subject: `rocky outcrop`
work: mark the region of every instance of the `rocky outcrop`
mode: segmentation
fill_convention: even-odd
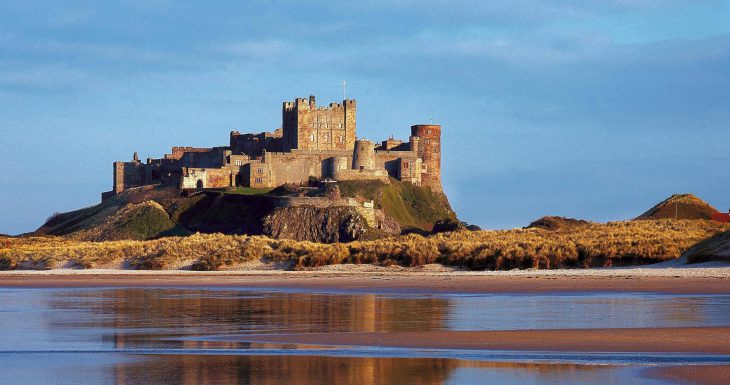
[[[393,235],[401,234],[401,229],[400,225],[396,220],[391,217],[385,215],[380,211],[381,215],[377,215],[376,218],[379,222],[380,229],[384,232],[388,234],[395,234]]]
[[[364,218],[352,207],[338,207],[320,208],[312,206],[297,206],[291,207],[278,208],[264,217],[263,223],[264,234],[273,238],[285,238],[303,241],[330,243],[335,242],[346,242],[359,239],[366,235],[370,228]]]

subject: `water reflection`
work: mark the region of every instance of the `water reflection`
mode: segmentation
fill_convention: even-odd
[[[119,384],[172,383],[198,384],[209,383],[312,383],[419,383],[424,384],[461,383],[621,383],[653,383],[647,379],[638,379],[635,368],[623,367],[506,362],[496,363],[440,358],[377,357],[354,357],[350,354],[296,355],[294,349],[307,348],[300,346],[270,346],[225,341],[227,335],[266,333],[376,332],[455,330],[505,330],[509,329],[716,326],[730,326],[730,296],[623,294],[589,295],[438,295],[434,296],[273,292],[237,289],[190,289],[180,288],[142,289],[0,289],[0,322],[8,332],[0,334],[0,359],[9,369],[0,372],[0,383],[63,383],[115,383]],[[245,350],[267,348],[277,354],[248,354]]]
[[[444,359],[378,358],[287,356],[212,356],[187,355],[183,356],[156,356],[137,363],[120,364],[115,367],[115,384],[169,383],[190,384],[358,384],[475,384],[543,384],[547,383],[564,384],[582,383],[587,384],[617,383],[627,378],[627,369],[611,367],[559,364],[490,363]],[[639,381],[635,383],[654,383],[650,380]]]
[[[503,295],[481,296],[460,296],[452,299],[446,327],[450,330],[502,330],[535,329],[676,327],[726,326],[730,324],[730,295],[683,295],[610,293],[610,294],[589,295],[576,293],[571,295]]]
[[[447,359],[290,356],[173,355],[155,355],[127,356],[116,354],[36,354],[20,353],[7,358],[0,376],[0,383],[25,384],[107,384],[126,385],[149,384],[304,384],[434,384],[512,384],[521,385],[544,384],[615,384],[619,383],[656,384],[661,382],[639,377],[638,368],[565,364],[517,363],[502,362],[494,363]]]

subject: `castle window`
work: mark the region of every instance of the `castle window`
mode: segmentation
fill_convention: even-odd
[[[263,169],[261,168],[257,168],[256,172],[257,174],[261,174],[263,173]]]
[[[341,134],[339,137],[339,143],[343,143],[344,142],[344,138]]]
[[[241,166],[242,165],[242,161],[240,160],[235,160],[234,164],[237,166]]]
[[[329,138],[328,134],[324,134],[323,137],[323,142],[329,142]]]
[[[310,134],[310,141],[313,142],[315,141],[315,136],[314,134]]]
[[[403,162],[403,167],[404,169],[408,169],[409,167],[409,162],[405,161],[407,162]]]
[[[255,178],[255,183],[262,183],[262,178]]]

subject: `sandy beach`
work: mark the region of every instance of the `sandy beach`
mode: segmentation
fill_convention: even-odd
[[[649,369],[644,372],[645,376],[667,380],[684,384],[717,385],[726,385],[730,376],[730,365],[689,365],[685,366],[663,367]]]
[[[339,265],[303,271],[264,269],[259,264],[246,269],[232,271],[200,272],[184,270],[58,270],[36,271],[22,270],[0,272],[0,287],[11,288],[118,287],[208,287],[367,293],[460,294],[516,293],[526,294],[583,292],[587,293],[622,292],[677,294],[730,294],[730,267],[707,264],[690,267],[672,265],[606,269],[488,271],[483,272],[461,271],[434,265],[417,268],[385,268],[368,265]],[[730,355],[730,327],[665,327],[661,328],[618,328],[462,331],[332,332],[243,335],[210,337],[210,343],[246,342],[264,344],[381,347],[420,349],[492,350],[537,352],[628,353]],[[730,373],[729,365],[649,366],[642,375],[679,383],[722,384]]]
[[[340,265],[304,271],[264,270],[248,270],[205,272],[178,270],[153,271],[147,270],[66,270],[62,269],[41,271],[21,270],[0,272],[0,287],[148,287],[195,286],[325,290],[364,292],[461,293],[527,293],[580,291],[585,292],[636,292],[689,294],[693,293],[718,294],[730,293],[730,267],[677,267],[657,268],[653,267],[602,269],[486,271],[477,272],[448,270],[433,266],[423,268],[397,269],[358,265]]]

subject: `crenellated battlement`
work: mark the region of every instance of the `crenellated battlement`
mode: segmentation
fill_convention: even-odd
[[[229,132],[229,146],[208,148],[185,146],[175,146],[161,159],[148,158],[146,163],[141,163],[136,153],[131,161],[114,163],[114,189],[102,195],[107,198],[132,187],[154,184],[174,185],[180,188],[218,188],[234,186],[261,187],[276,187],[285,183],[308,185],[325,179],[360,180],[378,179],[387,182],[391,178],[429,187],[434,191],[441,192],[440,169],[441,150],[440,145],[441,127],[437,125],[413,125],[407,142],[391,137],[381,142],[373,142],[356,136],[356,99],[345,99],[341,103],[332,102],[324,106],[317,106],[315,97],[311,95],[307,98],[298,98],[282,103],[282,126],[272,132],[242,133],[236,129]]]

